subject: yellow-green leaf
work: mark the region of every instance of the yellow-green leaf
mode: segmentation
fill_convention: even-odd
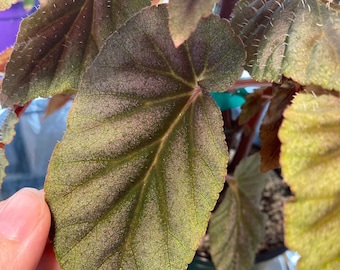
[[[206,17],[212,13],[213,6],[216,1],[214,0],[171,0],[169,3],[169,27],[172,38],[175,46],[177,47],[181,45],[185,41],[188,39],[192,32],[194,32],[200,19],[203,17]]]
[[[299,263],[299,269],[304,270],[316,269],[321,270],[331,270],[340,268],[340,248],[339,244],[340,238],[339,230],[340,226],[340,172],[339,168],[340,160],[340,98],[329,95],[316,96],[309,94],[298,94],[293,101],[292,105],[284,112],[284,120],[278,135],[282,143],[281,152],[281,165],[284,178],[290,186],[296,198],[285,205],[285,233],[286,243],[290,249],[297,251],[302,257]]]
[[[50,164],[46,185],[46,197],[53,213],[55,230],[54,245],[59,262],[64,269],[185,269],[191,261],[200,239],[204,235],[211,211],[223,186],[227,162],[225,139],[221,114],[207,91],[221,91],[240,76],[245,56],[239,38],[233,34],[230,24],[215,15],[201,21],[197,30],[186,43],[178,48],[174,47],[168,28],[168,14],[166,4],[142,10],[108,39],[100,53],[86,73],[68,118],[68,128],[62,142],[57,145]],[[221,79],[215,81],[215,75]]]
[[[260,172],[260,157],[258,153],[241,161],[237,167],[234,174],[234,179],[227,180],[229,185],[226,196],[222,201],[217,209],[213,214],[210,222],[209,231],[211,246],[211,253],[214,264],[218,270],[246,270],[250,269],[254,263],[255,255],[258,245],[264,236],[264,231],[265,219],[258,207],[262,191],[266,182],[267,175]]]

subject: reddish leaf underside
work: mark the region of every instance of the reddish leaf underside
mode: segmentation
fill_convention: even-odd
[[[280,151],[281,143],[278,137],[278,132],[282,122],[283,118],[283,113],[287,106],[290,104],[293,97],[297,92],[297,89],[294,84],[290,84],[288,88],[277,87],[276,92],[271,101],[269,107],[263,120],[261,126],[260,130],[261,148],[260,152],[261,156],[261,171],[265,172],[280,167],[280,163],[279,161],[280,155]]]

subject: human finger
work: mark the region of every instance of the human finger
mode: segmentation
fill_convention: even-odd
[[[16,269],[35,269],[43,253],[48,236],[51,222],[51,218],[49,209],[44,199],[44,192],[31,188],[23,188],[1,204],[0,213],[0,264],[3,269],[13,270]]]

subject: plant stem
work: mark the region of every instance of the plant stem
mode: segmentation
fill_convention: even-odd
[[[231,14],[234,7],[238,0],[221,0],[220,3],[220,14],[219,14],[221,18],[231,19],[230,18]]]
[[[257,82],[256,80],[249,78],[251,79],[240,79],[235,82],[232,86],[228,87],[227,91],[231,89],[239,88],[254,87],[267,87],[272,86],[272,83],[266,82]]]
[[[237,166],[243,158],[244,158],[248,156],[253,144],[254,138],[256,134],[256,132],[266,108],[267,102],[263,102],[265,103],[262,103],[261,107],[253,117],[247,122],[243,128],[242,134],[237,148],[234,156],[232,160],[228,166],[228,174],[232,175]]]

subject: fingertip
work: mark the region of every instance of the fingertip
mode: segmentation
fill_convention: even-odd
[[[30,188],[23,188],[7,200],[2,206],[0,210],[0,253],[2,254],[0,257],[0,265],[8,267],[4,269],[34,269],[38,263],[45,246],[50,228],[51,218],[48,206],[44,199],[44,193],[36,189]]]
[[[24,188],[16,193],[11,197],[5,203],[0,210],[0,237],[7,239],[18,241],[22,241],[29,236],[40,221],[42,216],[44,215],[45,208],[45,204],[43,195],[38,190],[30,188]]]

